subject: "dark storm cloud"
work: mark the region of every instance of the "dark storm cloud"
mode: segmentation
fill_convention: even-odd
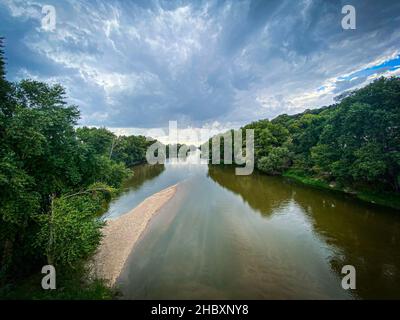
[[[242,123],[261,118],[302,111],[307,108],[332,103],[333,97],[343,91],[363,85],[379,75],[399,75],[396,67],[370,68],[397,59],[400,41],[400,1],[310,1],[275,0],[267,1],[86,1],[38,1],[0,0],[1,33],[7,37],[8,72],[11,79],[30,77],[48,81],[60,82],[67,88],[71,102],[79,105],[82,112],[82,124],[118,127],[159,127],[167,125],[168,120],[177,120],[186,125],[200,126],[215,121],[222,123]],[[41,9],[44,4],[53,4],[57,12],[57,25],[54,33],[41,30]],[[346,4],[354,4],[357,14],[357,30],[343,30],[341,26],[342,8]]]

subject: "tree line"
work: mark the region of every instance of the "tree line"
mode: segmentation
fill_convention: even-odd
[[[256,168],[264,173],[272,175],[286,175],[307,183],[343,190],[350,190],[355,193],[361,191],[373,194],[380,193],[391,194],[391,200],[383,199],[380,203],[395,200],[399,205],[400,179],[400,79],[396,77],[386,78],[382,77],[364,87],[341,96],[335,104],[317,109],[307,110],[299,114],[291,115],[283,114],[271,120],[266,119],[252,122],[241,129],[254,129],[255,157]],[[221,140],[221,152],[223,152],[223,140]],[[211,139],[207,142],[211,145]]]
[[[33,80],[24,80],[13,83],[6,80],[3,39],[0,39],[0,288],[0,295],[10,289],[19,280],[39,273],[42,266],[49,263],[56,266],[58,278],[62,281],[63,275],[72,274],[77,270],[83,269],[87,260],[95,251],[100,241],[103,222],[98,217],[106,209],[108,201],[117,193],[122,181],[132,173],[129,167],[145,161],[145,155],[148,145],[152,143],[143,136],[126,136],[118,137],[104,128],[76,128],[80,114],[77,106],[67,104],[64,88],[57,84],[51,85]],[[40,282],[35,284],[40,287]]]

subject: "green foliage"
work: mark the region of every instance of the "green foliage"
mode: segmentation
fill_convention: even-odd
[[[110,199],[115,190],[106,185],[97,183],[91,186],[86,190],[52,199],[51,207],[49,213],[39,217],[40,230],[38,234],[36,245],[40,248],[42,252],[46,252],[48,263],[57,266],[75,268],[80,262],[84,261],[92,255],[96,249],[101,239],[101,234],[100,230],[104,223],[96,217],[104,210],[106,202]]]
[[[345,185],[360,186],[367,186],[373,183],[377,187],[389,191],[400,191],[397,179],[400,168],[397,161],[400,149],[400,133],[398,124],[400,113],[399,78],[386,79],[382,78],[360,90],[354,92],[338,105],[334,107],[335,111],[325,119],[324,126],[319,141],[311,150],[313,162],[316,168],[324,170],[333,179],[337,180]]]
[[[57,290],[43,290],[41,286],[41,282],[43,275],[39,273],[35,274],[16,283],[9,284],[0,288],[0,299],[15,300],[19,299],[28,300],[109,300],[114,298],[118,294],[112,288],[108,287],[102,279],[91,278],[87,276],[91,272],[85,266],[78,266],[77,268],[68,270],[57,273]]]
[[[116,161],[123,162],[126,166],[131,167],[137,164],[144,163],[146,160],[146,154],[147,148],[155,141],[149,140],[143,136],[121,136],[116,139],[111,158]]]
[[[92,128],[85,127],[76,129],[77,136],[81,143],[88,146],[89,150],[91,154],[102,155],[108,155],[110,152],[113,140],[116,138],[114,134],[105,128]]]
[[[383,151],[380,146],[376,143],[367,143],[358,149],[354,151],[355,160],[350,170],[354,179],[360,180],[364,179],[372,182],[382,176],[386,172],[387,168]]]
[[[28,276],[49,261],[61,267],[57,271],[63,273],[85,261],[94,251],[100,240],[100,229],[102,225],[97,216],[103,210],[114,190],[107,186],[119,188],[124,178],[132,173],[127,167],[144,161],[148,142],[145,137],[117,137],[105,128],[75,128],[79,119],[79,109],[66,103],[64,88],[58,84],[52,85],[32,80],[23,80],[17,83],[9,83],[5,77],[3,41],[0,37],[0,287]],[[79,190],[93,190],[88,193]]]
[[[383,192],[399,192],[399,180],[400,168],[399,164],[400,138],[400,78],[381,78],[361,89],[349,93],[339,104],[315,110],[311,114],[309,110],[302,114],[278,119],[281,124],[287,123],[293,138],[292,150],[294,154],[294,165],[308,171],[311,176],[315,175],[323,179],[336,182],[341,185],[359,189],[377,189]]]
[[[284,147],[275,147],[277,148],[272,148],[268,155],[258,160],[257,167],[259,170],[272,175],[282,174],[285,169],[289,168],[290,164],[290,153],[288,149]]]
[[[58,225],[65,227],[65,235],[73,236],[70,240],[70,250],[65,247],[68,242],[63,242],[55,256],[72,264],[75,256],[84,259],[91,252],[98,242],[94,234],[99,234],[98,223],[93,220],[93,216],[99,209],[86,203],[87,207],[73,211],[72,204],[62,203],[63,195],[78,189],[86,188],[93,183],[102,182],[117,188],[130,172],[124,164],[109,159],[110,141],[114,138],[113,134],[104,129],[74,129],[80,114],[78,108],[65,104],[64,89],[58,85],[50,86],[44,83],[30,80],[24,80],[9,87],[8,104],[14,104],[12,108],[6,108],[4,104],[0,104],[1,114],[0,186],[1,190],[0,197],[0,229],[1,267],[0,276],[12,272],[11,267],[18,260],[39,261],[47,254],[41,246],[32,246],[39,234],[38,229],[43,234],[51,204],[50,197],[55,194],[56,217],[62,222]],[[87,219],[76,224],[71,223],[78,220],[78,214]],[[79,252],[80,247],[86,254]]]
[[[118,187],[121,185],[122,181],[130,175],[131,171],[121,162],[117,163],[103,156],[97,159],[98,161],[95,168],[99,170],[93,173],[93,181],[100,181],[105,183],[111,186]]]
[[[309,174],[304,171],[300,169],[289,169],[283,173],[283,176],[291,179],[298,182],[311,186],[322,189],[335,189],[335,187],[330,186],[327,182],[321,179],[310,177]]]
[[[100,155],[119,163],[123,163],[126,167],[131,167],[137,164],[144,163],[146,160],[146,153],[148,146],[155,142],[143,136],[117,136],[105,128],[91,128],[85,127],[77,129],[77,136],[83,146],[87,147],[87,153],[93,156]]]
[[[357,190],[373,190],[375,195],[379,192],[383,194],[400,194],[400,78],[381,78],[361,89],[347,93],[341,97],[340,103],[312,110],[307,110],[302,113],[294,115],[281,115],[271,121],[267,120],[261,120],[246,125],[241,129],[253,129],[255,141],[255,159],[257,168],[268,174],[281,174],[290,168],[289,175],[308,184],[317,185],[333,185],[348,189]],[[302,172],[301,179],[298,174],[292,174],[295,172]],[[221,142],[221,154],[223,147]]]
[[[292,143],[292,138],[289,131],[285,126],[278,122],[271,122],[267,120],[261,120],[245,126],[243,129],[254,129],[255,149],[255,160],[257,169],[271,175],[275,175],[280,174],[292,164],[292,154],[290,150]]]
[[[108,156],[102,155],[97,155],[86,151],[82,156],[81,161],[83,182],[83,185],[88,185],[92,183],[98,182],[102,182],[114,187],[119,187],[123,180],[129,176],[131,172],[123,163],[114,161],[109,159]]]

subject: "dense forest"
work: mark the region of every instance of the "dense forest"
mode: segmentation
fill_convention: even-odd
[[[304,183],[320,187],[344,191],[355,194],[361,199],[394,207],[400,209],[400,78],[379,78],[363,88],[347,93],[334,105],[306,111],[295,115],[283,114],[272,120],[261,120],[246,125],[241,129],[254,129],[255,163],[257,169],[269,175],[282,175],[293,178]],[[221,139],[221,157],[223,160],[223,139]],[[211,145],[212,138],[207,142]]]
[[[41,269],[44,264],[54,264],[57,271],[57,285],[64,288],[51,297],[69,296],[76,298],[102,298],[110,296],[108,289],[97,280],[81,282],[87,271],[85,267],[87,259],[95,252],[100,240],[102,223],[99,216],[106,208],[108,202],[118,191],[124,178],[131,174],[130,167],[145,161],[145,153],[149,144],[154,143],[141,136],[118,137],[104,128],[76,128],[80,115],[77,107],[66,103],[65,90],[58,84],[52,85],[32,80],[23,80],[14,84],[6,80],[3,39],[0,39],[0,296],[8,296],[18,289],[18,283],[29,283],[30,276],[35,275],[33,287],[40,289]],[[26,297],[30,298],[47,294],[45,290],[38,290],[38,293],[26,292]]]

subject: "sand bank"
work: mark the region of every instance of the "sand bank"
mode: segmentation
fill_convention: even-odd
[[[177,184],[159,192],[147,198],[136,207],[128,213],[121,216],[113,220],[107,221],[106,226],[102,229],[103,237],[102,241],[93,260],[93,270],[96,276],[106,280],[112,287],[120,274],[125,263],[134,246],[150,221],[153,216],[176,194]]]

